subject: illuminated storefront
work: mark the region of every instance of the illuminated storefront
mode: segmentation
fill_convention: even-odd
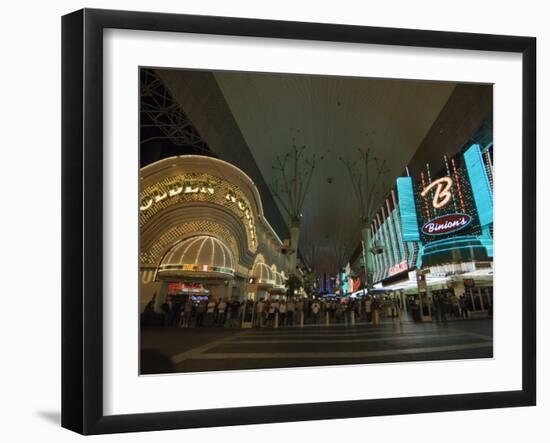
[[[492,303],[493,241],[493,188],[492,143],[483,149],[477,144],[473,144],[450,159],[443,155],[440,164],[428,164],[414,176],[407,175],[399,178],[374,219],[372,229],[375,244],[380,246],[373,255],[375,287],[412,293],[424,290],[418,285],[418,276],[423,274],[427,289],[453,291],[456,296],[466,295],[472,298],[472,304],[484,311]]]
[[[259,193],[251,179],[239,169],[228,163],[211,157],[189,155],[167,158],[142,168],[140,172],[141,179],[139,208],[140,216],[140,296],[142,309],[155,296],[156,308],[165,301],[168,295],[193,295],[193,288],[200,288],[200,295],[217,299],[236,297],[241,300],[246,297],[248,280],[257,272],[257,264],[261,262],[267,268],[281,271],[270,273],[271,286],[284,287],[284,279],[277,276],[286,269],[286,258],[281,252],[282,242],[265,218]]]

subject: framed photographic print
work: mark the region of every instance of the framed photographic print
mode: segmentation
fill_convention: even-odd
[[[92,434],[535,405],[536,399],[536,356],[535,77],[536,43],[535,38],[233,18],[84,9],[62,17],[62,162],[63,184],[62,426],[84,434]]]

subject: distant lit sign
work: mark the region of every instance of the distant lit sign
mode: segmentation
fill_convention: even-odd
[[[230,268],[215,266],[206,265],[184,264],[179,264],[177,265],[161,265],[159,268],[159,272],[170,271],[176,271],[209,272],[215,272],[231,274],[235,271]]]
[[[167,293],[170,295],[175,295],[188,293],[201,294],[208,294],[209,290],[205,286],[201,284],[186,283],[174,282],[169,282],[167,288]]]
[[[404,260],[389,268],[388,275],[391,276],[407,270],[408,268],[408,264],[407,260]]]
[[[361,282],[359,277],[357,277],[352,279],[352,292],[358,291],[360,287]]]
[[[451,200],[452,194],[451,196],[452,179],[449,177],[442,177],[432,182],[422,190],[421,195],[424,198],[434,187],[435,189],[432,204],[434,208],[438,209],[444,207]]]
[[[459,213],[455,213],[453,214],[449,214],[434,218],[426,223],[422,227],[422,232],[427,235],[442,235],[458,231],[464,228],[470,224],[473,218],[467,214]]]

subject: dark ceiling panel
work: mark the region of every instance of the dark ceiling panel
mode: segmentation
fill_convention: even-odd
[[[412,176],[418,175],[428,162],[439,162],[443,155],[452,156],[461,150],[473,137],[481,126],[486,123],[487,119],[492,120],[493,97],[493,85],[458,84],[420,145],[409,165],[409,170]]]

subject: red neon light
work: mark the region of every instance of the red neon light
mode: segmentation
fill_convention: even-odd
[[[427,201],[427,197],[425,196],[423,198],[424,202],[424,206],[426,211],[427,220],[431,218],[429,207]],[[421,171],[421,175],[422,189],[424,189],[426,188],[426,184],[423,171]]]
[[[451,159],[451,164],[452,166],[456,184],[462,209],[463,213],[464,212],[466,211],[464,201],[461,190],[461,188],[459,180],[455,163],[454,158]]]

